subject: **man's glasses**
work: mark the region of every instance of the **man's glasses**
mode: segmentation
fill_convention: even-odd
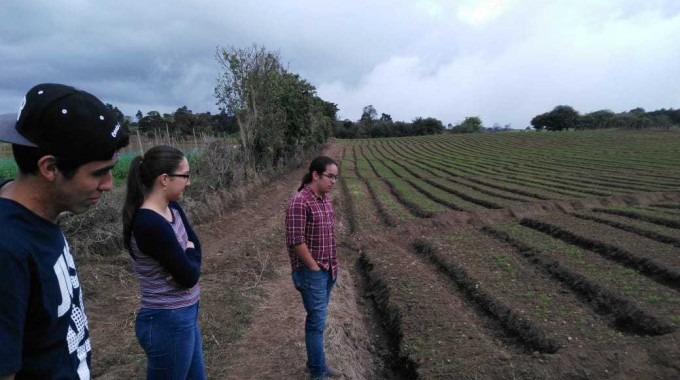
[[[324,176],[328,178],[333,181],[337,181],[339,180],[339,176],[337,175],[327,174],[323,174],[322,172],[321,176]]]
[[[167,176],[172,177],[181,177],[188,180],[190,178],[190,174],[167,174]]]

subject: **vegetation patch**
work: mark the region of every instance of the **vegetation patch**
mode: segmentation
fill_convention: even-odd
[[[606,257],[616,261],[632,269],[649,276],[653,279],[676,290],[680,290],[680,274],[676,269],[672,269],[658,262],[656,257],[641,257],[638,255],[646,253],[638,251],[634,254],[623,248],[606,243],[593,238],[589,238],[582,235],[586,230],[581,230],[578,232],[574,232],[551,223],[535,219],[525,218],[520,223],[525,226],[550,234],[552,236],[567,242],[598,253]]]
[[[432,201],[426,202],[421,198],[416,197],[413,191],[413,188],[409,188],[406,183],[399,179],[392,178],[394,179],[385,179],[385,183],[389,188],[395,198],[411,212],[414,216],[422,218],[429,218],[433,216],[433,212],[422,206],[422,203],[432,205]]]
[[[470,276],[466,270],[444,259],[430,243],[422,239],[417,239],[412,244],[413,249],[431,260],[441,270],[450,277],[463,292],[470,302],[478,306],[495,319],[509,332],[518,338],[523,343],[525,352],[531,352],[536,351],[548,353],[556,353],[560,345],[546,337],[545,333],[519,314],[496,299],[480,288],[478,281]]]
[[[366,183],[367,187],[374,198],[381,217],[388,226],[395,226],[402,222],[410,220],[414,218],[414,215],[401,203],[393,196],[390,189],[383,180],[375,179],[371,180],[367,180]]]
[[[570,214],[576,217],[608,225],[646,237],[650,239],[675,246],[680,248],[680,231],[660,225],[606,213],[580,212]]]
[[[657,224],[674,228],[680,228],[680,218],[674,218],[666,216],[662,216],[656,213],[635,208],[623,207],[609,207],[605,208],[596,208],[592,211],[624,216]]]
[[[641,335],[660,335],[675,331],[675,325],[639,308],[634,300],[639,297],[628,297],[618,294],[627,283],[635,283],[633,276],[639,276],[634,272],[622,272],[610,263],[592,256],[596,254],[582,251],[578,248],[549,238],[524,227],[512,225],[487,226],[482,230],[496,239],[507,242],[517,248],[524,258],[550,276],[563,283],[597,313],[610,321],[616,329],[624,332]],[[663,291],[650,284],[635,290],[642,293],[645,288],[649,289],[647,294],[662,294]]]

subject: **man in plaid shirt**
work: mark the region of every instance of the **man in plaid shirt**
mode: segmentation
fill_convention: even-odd
[[[326,365],[323,344],[323,336],[331,291],[337,279],[339,266],[338,265],[334,215],[332,201],[328,194],[338,180],[338,166],[332,159],[324,156],[319,156],[312,161],[308,172],[303,179],[302,184],[288,204],[285,221],[288,252],[291,262],[293,283],[301,295],[307,315],[305,323],[305,340],[307,352],[307,369],[313,379],[325,379],[329,377],[339,377],[341,372]]]

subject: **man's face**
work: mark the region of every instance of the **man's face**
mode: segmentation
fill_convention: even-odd
[[[319,174],[317,180],[317,189],[320,194],[324,194],[330,192],[333,188],[338,179],[338,169],[335,163],[327,166],[323,173]]]
[[[60,172],[56,181],[55,202],[55,207],[58,212],[69,211],[75,214],[83,213],[98,202],[101,196],[104,191],[110,191],[113,187],[113,181],[112,170],[119,158],[115,158],[110,160],[90,162],[79,167],[74,175],[71,179],[66,179]]]

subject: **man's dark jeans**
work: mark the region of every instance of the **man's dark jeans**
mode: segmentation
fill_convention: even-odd
[[[323,336],[326,322],[327,310],[331,292],[336,280],[331,278],[330,273],[324,270],[313,271],[304,266],[304,268],[293,272],[292,277],[295,287],[301,294],[304,306],[307,313],[305,325],[305,340],[307,352],[307,366],[312,377],[326,376],[326,366],[323,343]]]

